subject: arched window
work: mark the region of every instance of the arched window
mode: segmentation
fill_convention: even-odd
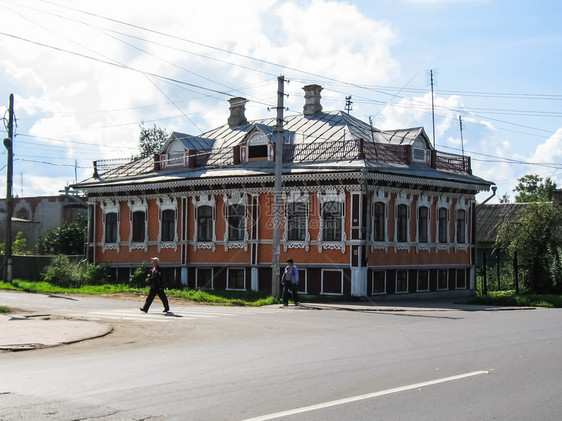
[[[462,209],[458,209],[457,212],[456,229],[456,233],[457,243],[464,244],[466,240],[466,211]]]
[[[245,232],[246,226],[245,222],[246,206],[239,204],[235,204],[228,206],[227,211],[228,233],[228,241],[239,241],[245,239]]]
[[[175,227],[176,211],[172,209],[167,209],[162,211],[161,228],[161,241],[167,242],[174,241],[175,237]]]
[[[212,241],[213,229],[213,216],[212,218],[213,208],[210,206],[199,206],[197,209],[197,240],[201,242],[207,242]]]
[[[135,211],[132,215],[132,230],[133,228],[132,242],[145,242],[146,227],[145,222],[146,224],[146,211]]]
[[[397,210],[397,242],[408,242],[408,206],[404,204],[399,204]]]
[[[428,207],[424,206],[418,207],[418,242],[423,243],[428,243],[428,218],[429,212]]]
[[[385,219],[386,214],[385,210],[386,206],[384,202],[376,202],[374,205],[374,241],[385,241],[386,237],[386,217]]]
[[[118,223],[117,225],[118,220],[116,212],[105,213],[105,243],[115,243],[117,240],[117,231]]]
[[[438,231],[439,243],[448,243],[448,209],[441,207],[443,208],[439,208],[438,215]]]
[[[323,234],[323,241],[341,241],[342,237],[342,225],[343,205],[339,202],[332,201],[324,204],[323,211],[323,219],[324,223]]]

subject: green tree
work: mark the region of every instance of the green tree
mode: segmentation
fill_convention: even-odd
[[[562,209],[550,203],[530,203],[520,209],[516,219],[512,220],[506,220],[500,227],[496,240],[496,246],[508,251],[512,254],[517,251],[519,266],[525,273],[524,281],[526,289],[530,292],[539,293],[547,293],[562,287],[561,255],[562,245]]]
[[[144,125],[142,122],[139,127],[140,127],[139,142],[139,146],[140,154],[133,158],[143,158],[151,156],[159,151],[169,137],[165,129],[160,128],[155,125],[151,128]]]
[[[64,255],[80,255],[84,254],[84,245],[86,240],[87,220],[83,216],[78,215],[75,221],[71,223],[66,223],[50,230],[38,239],[36,247],[39,254]]]
[[[554,191],[557,187],[556,183],[549,178],[546,178],[543,183],[543,178],[537,175],[529,174],[517,180],[520,181],[513,191],[516,192],[515,202],[519,203],[540,202],[545,202],[552,201]]]
[[[14,240],[12,244],[12,255],[28,255],[32,253],[27,249],[27,239],[24,238],[22,232],[18,231]],[[5,243],[0,243],[0,254],[3,255],[5,254]]]

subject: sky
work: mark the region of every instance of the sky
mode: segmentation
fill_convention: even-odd
[[[495,183],[498,189],[492,204],[506,195],[513,202],[518,179],[529,173],[550,178],[562,188],[562,3],[555,0],[291,0],[130,1],[0,0],[3,21],[0,27],[0,114],[4,119],[2,135],[6,137],[9,97],[13,93],[16,124],[14,141],[13,194],[21,197],[57,195],[68,185],[92,176],[94,160],[127,159],[137,153],[140,125],[196,135],[227,123],[229,97],[247,97],[246,115],[249,120],[276,116],[277,77],[283,75],[289,82],[285,84],[287,115],[303,112],[303,85],[321,84],[323,110],[345,110],[346,97],[351,95],[351,114],[383,130],[422,126],[439,151],[471,156],[473,174]],[[6,186],[7,151],[0,150],[0,186]],[[483,201],[492,193],[483,191],[476,200]],[[432,74],[434,117],[432,113]]]

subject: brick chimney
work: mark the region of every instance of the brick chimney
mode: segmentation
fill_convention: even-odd
[[[230,115],[228,118],[228,123],[230,127],[239,126],[248,122],[245,116],[245,105],[247,101],[245,98],[237,97],[228,100],[230,104]]]
[[[320,92],[324,89],[319,85],[314,84],[312,85],[308,85],[302,88],[305,92],[305,103],[303,113],[306,116],[311,116],[322,110],[322,107],[320,102],[321,98]]]

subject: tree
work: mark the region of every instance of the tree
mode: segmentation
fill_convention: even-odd
[[[165,129],[160,128],[155,125],[151,128],[144,125],[144,123],[140,124],[139,144],[140,154],[133,158],[143,158],[151,156],[159,151],[166,141],[169,136]]]
[[[510,203],[510,197],[507,192],[505,194],[499,197],[499,203]]]
[[[28,255],[32,253],[27,250],[27,239],[24,238],[22,232],[18,231],[14,240],[12,244],[12,255]],[[5,254],[5,243],[0,243],[0,254],[3,255]]]
[[[515,202],[519,203],[540,202],[545,202],[552,201],[554,191],[557,187],[555,182],[552,181],[549,177],[544,180],[539,175],[530,174],[518,179],[519,182],[513,191],[516,192]]]
[[[38,239],[36,247],[39,254],[64,255],[80,255],[84,254],[84,245],[86,240],[87,220],[83,216],[78,215],[75,221],[71,223],[66,223],[50,230]]]
[[[516,219],[503,222],[499,229],[496,241],[496,246],[513,253],[517,252],[519,266],[527,275],[524,280],[525,286],[529,292],[544,293],[551,292],[562,287],[562,267],[561,262],[562,240],[562,208],[549,203],[530,203],[520,209]]]

